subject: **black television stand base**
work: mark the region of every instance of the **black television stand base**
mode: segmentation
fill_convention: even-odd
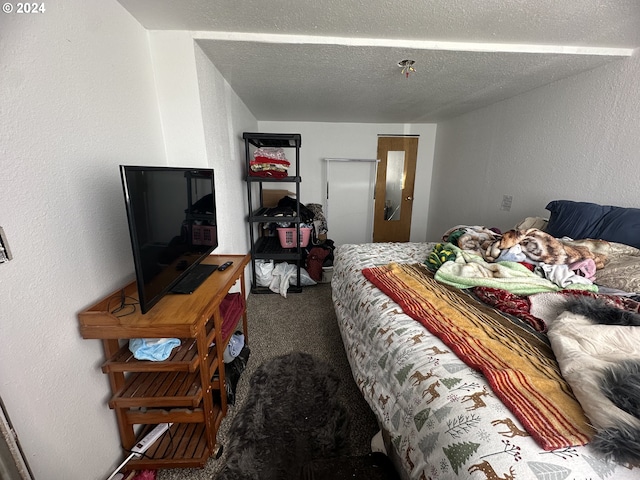
[[[184,278],[170,290],[171,293],[180,294],[191,294],[214,272],[218,269],[218,265],[200,263],[191,269]]]

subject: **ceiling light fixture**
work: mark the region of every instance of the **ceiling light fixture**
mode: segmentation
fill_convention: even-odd
[[[411,73],[415,73],[416,71],[414,67],[415,62],[416,61],[407,59],[399,62],[398,65],[402,70],[402,74],[405,75],[405,78],[408,78]]]

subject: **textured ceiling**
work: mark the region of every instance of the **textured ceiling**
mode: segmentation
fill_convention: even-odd
[[[185,0],[118,0],[146,28],[150,30],[189,30],[203,50],[258,120],[397,123],[434,122],[481,107],[612,61],[623,61],[640,43],[640,0],[410,0],[317,0],[313,2],[297,0]],[[405,79],[396,63],[404,59],[415,59],[416,72]]]

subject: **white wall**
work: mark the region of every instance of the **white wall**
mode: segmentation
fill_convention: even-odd
[[[162,123],[168,165],[188,167],[205,167],[207,159],[205,143],[205,137],[200,100],[193,38],[189,32],[179,31],[149,31],[150,52],[155,76],[156,88]]]
[[[214,168],[215,174],[219,246],[214,253],[247,253],[249,249],[248,232],[246,226],[247,205],[246,184],[244,180],[244,143],[242,139],[242,131],[256,131],[257,121],[197,44],[197,39],[192,32],[178,31],[150,31],[149,35],[162,121],[168,164],[186,166],[203,166]]]
[[[110,392],[107,378],[100,370],[103,354],[100,341],[80,338],[77,313],[133,278],[133,266],[118,164],[142,164],[214,167],[216,174],[220,244],[218,253],[243,253],[248,251],[241,132],[258,128],[254,118],[198,48],[190,34],[146,32],[117,2],[92,0],[46,1],[46,12],[38,15],[1,15],[0,148],[2,172],[0,179],[0,225],[5,229],[14,259],[0,266],[0,339],[0,395],[5,403],[36,479],[103,479],[123,460],[114,412],[107,407]]]
[[[197,44],[195,47],[203,121],[208,162],[215,170],[217,211],[218,222],[221,227],[220,234],[220,243],[216,252],[225,253],[246,253],[250,250],[248,230],[246,220],[248,214],[247,197],[247,185],[245,181],[245,154],[242,133],[246,131],[256,131],[258,127],[256,120],[219,72],[202,51]],[[248,269],[246,275],[247,286],[251,282]]]
[[[437,239],[450,227],[459,224],[479,224],[508,229],[527,216],[549,216],[544,206],[553,199],[565,199],[615,205],[640,207],[640,71],[640,54],[636,52],[632,58],[615,62],[439,124],[437,138],[428,229],[429,238]],[[511,212],[500,211],[500,204],[504,194],[514,196]]]
[[[109,395],[108,381],[98,368],[103,356],[100,341],[81,339],[76,313],[133,277],[133,266],[118,167],[119,163],[144,164],[164,164],[165,154],[146,32],[117,2],[96,0],[45,1],[46,13],[26,15],[0,15],[1,74],[0,89],[0,225],[5,229],[14,259],[0,266],[0,391],[36,479],[101,479],[122,459],[114,413],[105,405]]]
[[[419,142],[412,218],[411,241],[426,241],[427,214],[429,210],[429,185],[431,185],[431,176],[436,130],[436,124],[415,124],[409,125],[397,124],[300,122],[276,122],[260,121],[259,125],[260,131],[271,133],[300,133],[302,137],[301,156],[301,202],[324,204],[325,187],[324,170],[324,158],[363,158],[372,159],[377,158],[377,134],[393,134],[420,135]],[[331,239],[331,230],[328,235]]]

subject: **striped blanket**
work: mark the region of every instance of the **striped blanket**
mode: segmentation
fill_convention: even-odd
[[[477,301],[459,290],[442,284],[434,280],[432,274],[421,264],[392,264],[362,270],[365,277],[400,305],[405,313],[422,324],[432,333],[437,336],[467,364],[483,373],[495,393],[513,413],[543,449],[548,450],[587,444],[593,434],[582,409],[561,374],[549,345],[532,333],[513,322],[507,317]]]

